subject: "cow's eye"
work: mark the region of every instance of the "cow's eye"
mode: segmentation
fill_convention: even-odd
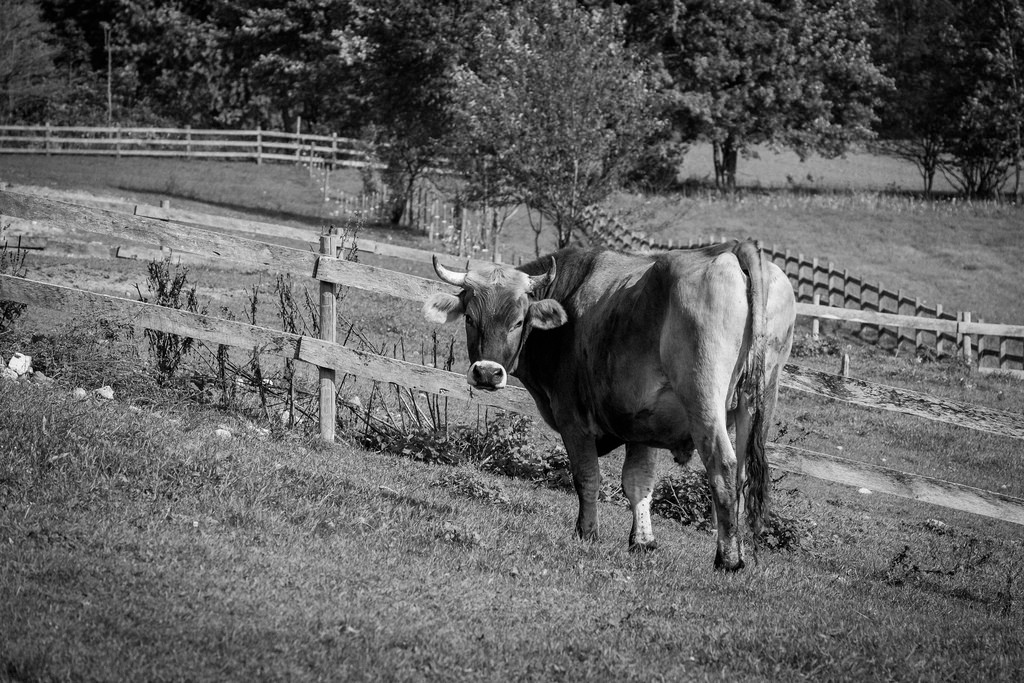
[[[513,331],[517,330],[523,326],[523,320],[521,319],[514,323],[510,329],[512,331]]]

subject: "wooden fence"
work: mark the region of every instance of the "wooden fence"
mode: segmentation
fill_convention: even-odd
[[[366,144],[359,140],[329,135],[263,130],[224,130],[181,128],[142,127],[24,126],[0,125],[0,153],[12,154],[75,155],[102,155],[120,157],[176,157],[227,160],[249,160],[261,165],[265,160],[359,168],[379,165],[370,155]]]
[[[212,317],[0,274],[0,298],[59,310],[90,311],[98,317],[122,317],[148,328],[192,337],[212,343],[259,350],[263,353],[309,362],[320,368],[321,433],[333,439],[334,413],[333,373],[340,372],[518,413],[535,414],[533,402],[526,391],[512,386],[500,392],[476,392],[465,383],[464,376],[353,349],[332,342]],[[332,285],[344,285],[418,302],[448,287],[439,282],[348,261],[338,257],[339,244],[329,236],[321,241],[319,251],[270,244],[200,229],[193,226],[103,210],[9,192],[0,192],[0,214],[145,242],[158,249],[216,257],[243,266],[255,266],[315,279],[321,284],[322,317],[331,320]],[[788,446],[772,445],[770,462],[776,467],[828,480],[1024,524],[1024,499]],[[923,394],[787,365],[782,382],[787,388],[1024,440],[1024,428],[1018,415],[940,399]],[[402,257],[426,258],[425,253],[407,249]]]
[[[945,311],[942,304],[928,305],[919,298],[888,289],[880,282],[871,282],[836,267],[833,262],[811,258],[774,245],[769,247],[761,244],[762,251],[786,273],[793,285],[798,302],[857,311],[851,314],[841,310],[822,311],[818,318],[861,323],[858,332],[863,340],[874,343],[885,343],[933,353],[937,356],[957,354],[981,372],[1002,372],[1024,378],[1024,325],[986,325],[982,319],[974,320],[970,311]],[[619,250],[632,251],[644,250],[653,251],[699,247],[726,241],[724,237],[700,237],[678,242],[654,239],[625,227],[614,217],[597,207],[589,207],[584,216],[584,228],[591,241]],[[820,308],[798,307],[807,316]]]

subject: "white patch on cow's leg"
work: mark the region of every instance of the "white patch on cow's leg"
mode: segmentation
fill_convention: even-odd
[[[650,508],[655,478],[655,465],[654,450],[646,446],[635,444],[627,444],[622,473],[622,486],[631,508],[633,519],[629,540],[630,551],[643,551],[656,549],[657,545],[652,528]]]
[[[601,484],[601,476],[596,445],[593,438],[583,435],[576,435],[565,432],[562,436],[572,471],[574,487],[579,498],[579,509],[576,527],[577,536],[585,540],[597,540],[599,524],[597,506],[597,501]]]

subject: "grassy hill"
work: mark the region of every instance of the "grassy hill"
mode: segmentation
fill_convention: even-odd
[[[777,488],[780,510],[801,520],[800,548],[787,551],[763,549],[756,564],[733,576],[711,570],[714,539],[710,532],[656,518],[661,548],[652,554],[627,554],[628,509],[602,503],[604,539],[593,544],[573,540],[574,494],[465,467],[433,466],[342,444],[328,448],[300,434],[270,431],[242,417],[177,405],[173,397],[119,395],[114,402],[72,400],[66,389],[0,382],[0,678],[7,680],[572,680],[807,680],[956,679],[1015,680],[1024,662],[1019,586],[1024,553],[1015,528],[943,512],[941,522],[901,503],[786,478]]]
[[[727,576],[711,571],[714,537],[702,526],[658,516],[654,522],[661,548],[651,555],[628,554],[629,513],[614,494],[621,460],[614,454],[602,460],[608,497],[601,505],[603,539],[591,544],[573,539],[576,500],[563,479],[501,476],[471,460],[455,465],[421,463],[424,451],[457,461],[453,444],[409,429],[407,446],[369,452],[361,419],[345,411],[338,444],[318,444],[308,424],[290,429],[233,380],[230,401],[221,396],[207,356],[195,359],[176,381],[157,386],[145,340],[125,321],[98,321],[31,309],[15,330],[0,335],[0,358],[24,350],[57,381],[53,385],[0,382],[0,680],[652,680],[735,680],[1016,679],[1024,665],[1024,613],[1020,606],[1024,546],[1016,525],[776,472],[775,504],[792,536],[763,548],[744,573]],[[1015,440],[785,391],[780,405],[778,437],[784,443],[1024,497],[1024,466]],[[0,158],[0,179],[17,184],[45,184],[270,219],[318,230],[319,192],[302,169],[144,160]],[[621,209],[650,230],[679,230],[680,221],[700,210],[732,221],[737,234],[778,207],[774,224],[796,223],[810,240],[815,213],[846,227],[850,258],[871,265],[853,233],[902,220],[884,195],[749,193],[724,201],[709,195],[687,195],[653,202],[620,196]],[[852,348],[855,375],[1012,412],[1024,412],[1020,382],[976,375],[954,362],[922,363],[869,348]],[[343,330],[352,324],[353,343],[417,354],[432,332],[415,306],[350,291],[342,301]],[[201,266],[192,273],[211,312],[279,324],[271,275]],[[42,256],[30,259],[30,277],[131,296],[146,288],[145,262]],[[519,456],[533,459],[550,447],[550,431],[527,428]],[[795,361],[826,369],[838,361],[802,339]],[[994,217],[978,229],[1012,234],[1012,208],[983,205]],[[115,400],[72,398],[71,389],[113,385]],[[967,269],[968,293],[994,287],[988,273]],[[489,416],[452,406],[451,421],[473,426]],[[371,226],[371,237],[417,242],[418,236]],[[892,260],[884,281],[894,286],[905,257]],[[668,481],[682,473],[667,457],[658,470]],[[999,264],[1013,246],[979,249]],[[427,274],[429,264],[383,263]],[[345,387],[368,402],[368,387],[349,383]],[[879,212],[855,211],[860,202],[879,201]],[[243,370],[248,356],[242,349],[234,359]],[[454,352],[461,364],[465,352],[460,338]],[[267,366],[276,387],[281,368]]]

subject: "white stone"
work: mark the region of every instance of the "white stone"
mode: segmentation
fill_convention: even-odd
[[[868,488],[864,487],[857,489],[860,494],[868,495],[872,494],[872,491]]]
[[[232,435],[230,431],[225,428],[221,427],[216,429],[214,433],[218,437],[222,439],[231,439]]]
[[[359,396],[354,394],[352,394],[341,397],[341,405],[357,411],[362,410],[363,406]]]
[[[72,393],[72,397],[77,400],[83,400],[87,397],[87,393],[85,389],[81,387],[77,387]]]
[[[19,376],[25,375],[31,372],[31,357],[20,353],[15,353],[8,363],[7,367],[14,371]]]
[[[114,397],[114,393],[113,388],[107,385],[95,390],[94,393],[100,398],[108,400],[112,400]]]

